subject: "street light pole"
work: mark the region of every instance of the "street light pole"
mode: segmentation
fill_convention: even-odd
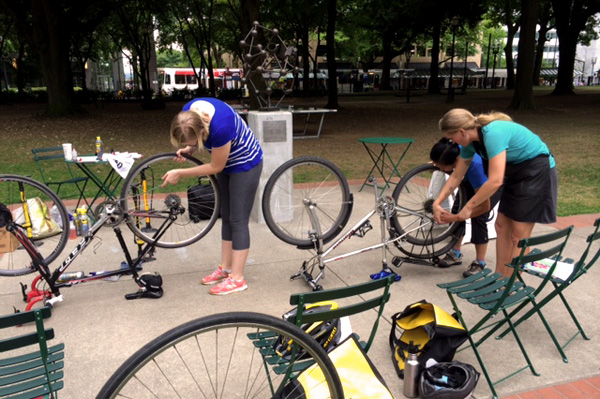
[[[451,55],[450,72],[448,88],[448,95],[447,102],[451,102],[454,100],[453,79],[453,62],[455,47],[455,43],[456,29],[459,23],[459,20],[457,16],[455,16],[451,19],[452,29],[452,40]]]
[[[490,32],[489,37],[487,53],[487,57],[485,74],[485,78],[483,84],[483,86],[484,90],[487,86],[488,75],[489,63],[491,47],[492,34]]]
[[[469,45],[468,41],[466,41],[465,46],[465,53],[464,64],[463,79],[463,83],[462,92],[465,93],[466,93],[467,88],[468,84],[467,79],[467,69],[468,49],[468,45]]]
[[[595,72],[594,68],[595,64],[597,61],[597,57],[593,57],[591,60],[592,67],[591,70],[591,77],[592,77],[591,81],[591,85],[594,85],[595,79]]]

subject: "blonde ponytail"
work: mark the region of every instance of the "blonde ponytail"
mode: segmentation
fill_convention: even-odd
[[[449,111],[439,120],[438,125],[441,132],[452,132],[461,129],[467,129],[478,128],[486,125],[496,120],[511,121],[513,120],[506,114],[499,112],[492,111],[492,112],[485,114],[481,114],[476,117],[472,113],[465,109],[460,108],[456,108]]]
[[[492,111],[490,112],[485,114],[481,114],[476,117],[475,119],[478,126],[484,126],[492,122],[497,120],[506,121],[512,121],[512,118],[508,115],[504,113],[500,112]]]

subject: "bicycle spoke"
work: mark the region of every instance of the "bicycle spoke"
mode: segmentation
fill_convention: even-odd
[[[162,177],[170,169],[195,167],[201,164],[198,160],[191,158],[182,163],[174,161],[175,154],[159,154],[145,160],[132,171],[125,181],[121,197],[121,202],[127,213],[127,221],[130,228],[138,237],[147,242],[151,242],[153,233],[156,228],[154,220],[162,218],[173,217],[174,222],[159,240],[156,246],[172,248],[185,246],[197,241],[207,234],[214,225],[218,216],[219,200],[218,185],[215,178],[211,176],[197,177],[182,177],[177,184],[162,187],[163,182]],[[198,187],[204,187],[213,188],[204,196],[196,196],[200,191]],[[212,196],[209,201],[208,195]]]
[[[284,398],[299,398],[302,393],[289,385],[291,368],[296,363],[292,361],[282,370],[277,371],[277,363],[270,364],[273,354],[272,350],[268,350],[280,334],[293,340],[297,346],[311,355],[325,372],[325,379],[319,385],[336,397],[341,390],[337,376],[327,356],[313,339],[293,325],[280,319],[253,313],[230,313],[210,316],[187,323],[162,335],[136,353],[111,377],[98,396],[102,399],[111,398],[229,398],[233,397],[248,398],[270,398],[277,396]]]
[[[0,175],[0,202],[6,206],[14,222],[18,224],[39,253],[44,263],[49,264],[59,255],[64,248],[68,239],[69,231],[69,220],[67,212],[62,202],[55,193],[46,186],[34,180],[25,177],[13,175]],[[11,242],[10,247],[5,253],[0,253],[0,275],[12,276],[25,274],[33,272],[31,256],[12,236],[6,239]],[[0,234],[8,234],[4,228]]]

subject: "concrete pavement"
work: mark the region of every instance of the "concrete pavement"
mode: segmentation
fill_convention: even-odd
[[[279,316],[290,309],[289,298],[291,293],[309,290],[303,280],[288,280],[309,254],[278,240],[265,225],[251,222],[251,231],[253,243],[246,273],[249,290],[219,298],[208,294],[208,288],[199,284],[199,280],[219,263],[220,249],[219,223],[203,240],[187,248],[158,250],[155,261],[144,265],[144,271],[160,273],[163,277],[165,294],[160,300],[142,299],[127,301],[123,296],[138,289],[132,280],[125,277],[116,282],[93,282],[62,290],[66,301],[56,305],[47,325],[54,328],[58,340],[66,344],[65,388],[59,393],[62,398],[93,398],[115,369],[144,344],[166,331],[194,318],[236,310],[253,311]],[[600,374],[600,342],[597,338],[600,328],[597,323],[600,307],[596,292],[600,268],[596,266],[565,293],[592,341],[577,338],[567,349],[569,363],[563,363],[538,318],[533,317],[521,326],[520,332],[533,361],[541,376],[537,377],[526,371],[496,387],[500,397]],[[403,279],[392,286],[391,297],[369,356],[380,372],[396,398],[402,398],[402,381],[397,377],[392,364],[388,340],[391,315],[403,309],[409,304],[424,298],[451,313],[452,309],[445,292],[436,287],[436,283],[456,280],[474,257],[474,246],[465,245],[465,265],[444,269],[406,263],[397,270]],[[366,282],[381,266],[380,251],[375,250],[330,264],[322,284],[325,289]],[[99,238],[70,267],[70,271],[96,271],[116,268],[124,258],[111,229],[104,227]],[[500,341],[490,341],[481,350],[494,377],[500,377],[524,363],[513,339],[509,336]],[[30,284],[34,275],[0,279],[0,314],[11,313],[14,307],[24,310],[19,283]],[[560,341],[564,340],[576,331],[562,306],[557,302],[548,307],[545,313]],[[591,222],[576,228],[567,246],[566,255],[578,259],[585,246],[585,237],[592,231]],[[365,214],[373,204],[373,193],[368,189],[358,193],[359,186],[352,186],[356,204],[348,226]],[[372,220],[374,228],[365,238],[353,237],[337,249],[337,254],[378,242],[378,221]],[[364,337],[374,319],[372,312],[351,318],[353,330]],[[455,359],[478,366],[472,351],[468,349],[457,354]],[[475,393],[476,398],[490,397],[490,390],[482,377]],[[495,264],[495,245],[491,243],[487,257],[488,264]],[[134,251],[133,235],[122,225],[126,239]],[[539,225],[534,230],[535,234],[552,231],[554,227]],[[478,308],[467,305],[465,311],[477,314]]]

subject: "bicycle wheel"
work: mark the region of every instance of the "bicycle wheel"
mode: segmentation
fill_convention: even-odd
[[[69,219],[67,211],[63,203],[55,193],[47,186],[30,178],[14,175],[0,175],[0,203],[4,204],[11,212],[13,220],[18,224],[22,226],[23,230],[34,244],[46,265],[50,264],[61,252],[65,247],[69,234]],[[18,244],[13,236],[4,238],[9,245],[5,253],[0,253],[0,276],[15,276],[27,274],[35,271],[32,264],[32,259],[29,254],[22,246],[17,248]],[[2,228],[0,235],[7,232]]]
[[[453,246],[458,239],[454,234],[460,223],[456,222],[449,224],[438,224],[434,222],[432,204],[438,196],[445,183],[445,174],[432,164],[424,164],[408,172],[397,185],[392,195],[396,205],[396,212],[392,219],[393,225],[399,235],[406,234],[405,238],[408,243],[418,246],[433,246],[437,244],[438,249],[429,252],[425,251],[421,257],[439,256]],[[442,204],[447,210],[456,213],[464,206],[466,194],[462,185]]]
[[[270,230],[280,239],[287,243],[302,247],[312,247],[312,238],[310,234],[315,228],[311,222],[305,203],[307,202],[314,207],[320,227],[323,241],[327,242],[332,239],[343,229],[349,218],[352,207],[352,199],[346,178],[336,165],[327,160],[309,156],[304,156],[290,160],[277,168],[266,184],[262,202],[262,207],[265,221]]]
[[[214,176],[208,176],[182,177],[177,184],[161,187],[163,182],[162,177],[168,170],[187,168],[202,165],[202,162],[192,157],[187,158],[184,163],[174,161],[176,153],[166,153],[152,156],[141,163],[131,171],[125,180],[121,195],[121,203],[125,211],[127,224],[134,234],[144,241],[150,243],[154,242],[153,236],[158,228],[170,218],[174,221],[155,244],[160,247],[173,248],[187,246],[201,239],[211,230],[219,216],[220,202],[220,195],[217,181]],[[196,195],[201,190],[202,194]]]
[[[96,399],[122,398],[229,398],[290,398],[301,397],[298,391],[289,392],[291,378],[287,370],[276,370],[278,365],[268,363],[263,356],[267,353],[264,345],[275,341],[280,334],[294,341],[300,349],[305,349],[320,367],[326,380],[314,389],[321,389],[314,394],[321,398],[343,398],[343,391],[335,368],[324,350],[314,339],[293,324],[278,318],[257,313],[245,312],[232,312],[212,315],[194,320],[179,326],[161,335],[143,347],[122,364],[101,389]],[[288,367],[293,367],[293,361]]]

